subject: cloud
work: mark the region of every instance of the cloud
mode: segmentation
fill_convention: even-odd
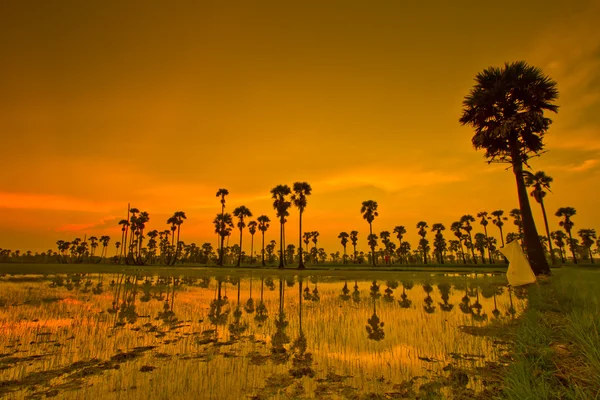
[[[92,201],[64,195],[56,195],[29,193],[20,193],[0,192],[0,208],[19,209],[28,209],[74,211],[95,212],[108,212],[123,206],[121,203],[98,201]]]
[[[351,170],[341,173],[331,175],[321,180],[318,185],[322,187],[324,191],[337,191],[341,189],[372,186],[387,192],[395,192],[409,188],[434,186],[440,184],[458,182],[466,179],[463,173],[454,172],[450,172],[439,170],[426,170],[418,168],[404,168],[400,169],[381,166],[382,167],[369,167],[358,170]]]
[[[55,229],[56,232],[74,232],[81,231],[93,228],[98,228],[107,227],[107,222],[113,222],[121,217],[111,215],[109,216],[103,217],[99,220],[87,223],[83,223],[67,224],[61,226]]]
[[[594,168],[594,167],[600,163],[600,160],[596,159],[588,159],[579,165],[575,166],[569,166],[564,169],[575,172],[580,172],[587,171]]]

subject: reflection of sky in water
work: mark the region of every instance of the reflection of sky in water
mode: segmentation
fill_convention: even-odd
[[[20,357],[44,355],[44,362],[18,363],[0,371],[0,380],[21,379],[28,374],[95,358],[105,361],[120,351],[125,352],[139,346],[158,346],[138,359],[92,379],[100,384],[94,389],[84,387],[73,393],[89,396],[106,396],[110,389],[119,390],[135,381],[137,396],[150,390],[167,391],[176,397],[183,393],[191,374],[206,373],[196,381],[195,390],[218,392],[226,387],[229,398],[243,397],[263,386],[268,376],[293,370],[300,376],[305,387],[315,389],[315,381],[331,371],[349,377],[347,383],[360,390],[383,390],[376,379],[382,376],[388,381],[397,383],[413,376],[438,373],[459,354],[477,355],[470,361],[457,361],[466,366],[477,366],[496,359],[498,351],[489,339],[469,335],[460,331],[459,326],[482,326],[495,319],[506,320],[521,312],[526,302],[503,286],[504,277],[483,276],[473,277],[432,274],[395,274],[395,280],[377,280],[376,287],[371,280],[343,280],[327,277],[304,277],[301,288],[297,279],[271,277],[236,280],[223,277],[220,286],[215,279],[178,279],[174,291],[171,281],[129,277],[129,281],[118,275],[92,276],[91,283],[62,281],[12,282],[6,277],[0,281],[0,336],[1,353],[11,354],[17,350]],[[137,372],[143,364],[152,364],[169,383],[160,379],[148,380],[149,375]],[[309,363],[316,379],[303,375],[302,362]],[[234,378],[219,378],[214,371]],[[257,318],[260,309],[268,318]]]

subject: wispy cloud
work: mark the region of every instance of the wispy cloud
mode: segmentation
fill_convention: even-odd
[[[29,193],[22,193],[0,192],[0,208],[19,209],[57,210],[70,211],[99,212],[108,212],[123,205],[119,203],[99,201],[94,201],[63,195],[56,195]]]
[[[108,227],[108,223],[116,220],[120,217],[112,215],[109,215],[88,223],[69,224],[61,225],[54,230],[57,232],[74,232],[86,230],[96,228],[101,228]]]

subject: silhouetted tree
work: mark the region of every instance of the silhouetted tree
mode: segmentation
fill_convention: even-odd
[[[377,201],[369,200],[367,201],[363,201],[361,209],[361,214],[363,214],[363,218],[369,223],[370,233],[369,237],[373,237],[372,223],[378,215],[377,209],[378,207]],[[372,256],[372,260],[373,266],[376,266],[375,249],[374,245],[370,244]],[[371,240],[368,241],[372,242]]]
[[[303,213],[307,205],[307,200],[306,196],[310,195],[312,190],[311,186],[306,182],[295,182],[293,185],[293,193],[291,197],[292,202],[294,206],[298,208],[299,212],[299,248],[298,246],[299,264],[298,269],[305,269],[303,260],[302,237],[302,219]]]
[[[463,101],[463,112],[459,123],[472,126],[476,131],[471,141],[476,149],[486,149],[486,157],[491,161],[511,163],[516,180],[519,202],[523,218],[524,238],[530,264],[535,274],[550,274],[550,269],[539,240],[527,194],[523,173],[523,166],[532,155],[539,155],[543,148],[543,137],[552,122],[550,118],[544,117],[544,111],[558,112],[558,106],[552,103],[559,97],[555,82],[543,74],[541,70],[522,61],[505,64],[503,68],[489,67],[475,77],[476,84]]]
[[[569,246],[572,253],[574,263],[577,264],[577,259],[575,251],[575,246],[573,245],[572,230],[574,224],[571,219],[572,216],[576,215],[576,210],[572,207],[562,207],[557,210],[555,215],[558,217],[562,217],[565,219],[558,224],[566,231],[569,238]]]

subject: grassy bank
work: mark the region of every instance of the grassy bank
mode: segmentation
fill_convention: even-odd
[[[503,387],[503,397],[507,399],[523,400],[528,399],[600,399],[600,295],[598,289],[600,285],[600,271],[578,268],[564,268],[556,272],[552,278],[529,289],[529,306],[514,333],[515,347],[514,359],[505,375]]]

